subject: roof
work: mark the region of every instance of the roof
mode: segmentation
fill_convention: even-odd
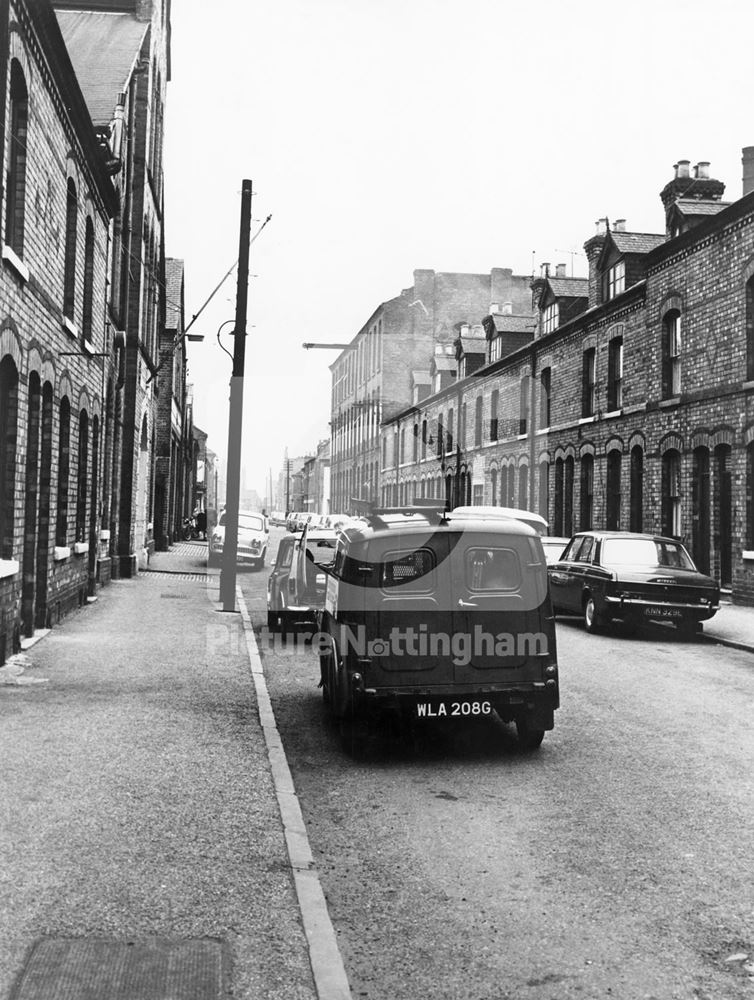
[[[184,260],[166,257],[165,264],[166,291],[165,300],[166,313],[165,320],[165,329],[178,330],[182,327],[182,317],[181,313],[182,301],[184,266]]]
[[[550,287],[553,293],[557,297],[571,297],[575,298],[582,297],[587,297],[589,284],[588,278],[565,278],[551,277],[549,280]]]
[[[667,236],[663,234],[630,233],[612,230],[610,236],[620,253],[641,254],[649,253],[667,240]]]
[[[57,10],[57,19],[90,114],[95,126],[107,125],[112,119],[118,95],[126,90],[149,24],[137,21],[131,14],[68,10]]]
[[[697,215],[712,216],[716,214],[731,203],[717,200],[701,199],[678,199],[673,206],[684,215]]]
[[[535,331],[537,322],[536,318],[529,315],[491,314],[495,332],[523,332],[527,333]]]

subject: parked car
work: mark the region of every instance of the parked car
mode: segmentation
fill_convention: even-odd
[[[542,543],[548,565],[559,560],[570,540],[566,537],[551,536],[547,535],[541,538]]]
[[[547,535],[548,529],[548,523],[544,517],[529,510],[491,505],[474,505],[455,507],[453,513],[479,517],[505,517],[519,520],[533,528],[541,536]]]
[[[326,571],[333,563],[337,535],[333,531],[315,529],[307,532],[305,540],[303,532],[294,536],[288,535],[281,539],[267,587],[268,628],[274,631],[291,632],[315,627],[317,611],[323,607],[326,589]],[[302,558],[307,565],[301,564]]]
[[[582,615],[587,630],[594,633],[617,619],[630,626],[651,622],[669,622],[686,635],[691,637],[701,630],[701,623],[713,617],[719,606],[720,591],[714,580],[698,571],[684,546],[676,539],[648,534],[604,531],[586,531],[573,536],[559,560],[549,566],[552,601],[555,610]]]
[[[549,594],[546,565],[540,538],[532,528],[510,517],[484,518],[418,507],[401,513],[376,510],[365,520],[338,533],[334,564],[327,578],[327,593],[320,619],[320,669],[322,690],[333,715],[343,723],[344,740],[353,739],[353,723],[385,709],[416,722],[436,718],[459,719],[496,713],[504,721],[515,721],[522,747],[539,747],[546,730],[552,729],[559,696],[555,627]]]
[[[268,545],[269,529],[267,518],[259,512],[239,511],[238,518],[237,563],[247,563],[256,568],[263,568]],[[225,539],[226,521],[227,511],[223,510],[209,537],[208,565],[216,566],[221,565]]]

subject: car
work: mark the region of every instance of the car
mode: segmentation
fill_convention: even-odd
[[[551,536],[547,535],[541,538],[542,543],[548,565],[559,560],[570,539],[566,537]]]
[[[374,715],[388,713],[412,727],[440,717],[452,722],[495,714],[503,721],[515,722],[522,748],[535,749],[554,725],[554,710],[560,705],[554,616],[550,602],[546,564],[540,538],[533,528],[511,517],[486,518],[415,505],[404,508],[375,509],[360,522],[338,533],[333,565],[328,573],[326,597],[319,621],[320,686],[332,714],[340,724],[345,746],[358,750],[358,727]]]
[[[269,525],[266,517],[262,513],[251,511],[238,511],[237,564],[247,563],[259,570],[264,566],[268,543]],[[208,566],[218,566],[222,563],[227,513],[223,510],[209,537]]]
[[[337,537],[333,531],[316,529],[295,535],[287,535],[281,539],[267,585],[267,624],[271,631],[287,633],[313,630],[316,623],[317,611],[323,607],[326,589],[326,572],[333,562]],[[298,563],[300,557],[306,559],[306,568]],[[305,551],[300,550],[303,543]]]
[[[519,520],[529,525],[541,536],[547,535],[548,529],[548,523],[544,517],[529,510],[491,505],[473,505],[471,506],[461,506],[454,508],[454,513],[478,517],[505,517]]]
[[[645,533],[590,530],[573,535],[560,559],[548,566],[553,607],[556,611],[582,615],[587,632],[596,632],[618,620],[631,627],[653,622],[670,623],[687,637],[693,637],[701,630],[703,622],[713,617],[719,607],[720,591],[714,579],[698,571],[686,549],[678,539]]]

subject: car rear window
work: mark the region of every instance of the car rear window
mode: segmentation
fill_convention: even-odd
[[[409,552],[385,552],[380,565],[380,585],[384,590],[396,587],[414,592],[429,592],[436,588],[434,574],[436,564],[435,555],[430,549],[418,548]]]
[[[495,547],[473,548],[467,550],[465,554],[465,585],[470,591],[485,592],[518,591],[521,586],[521,569],[518,553],[511,548]]]
[[[663,566],[694,570],[695,566],[683,547],[677,542],[635,538],[608,538],[603,541],[601,562],[605,565]]]

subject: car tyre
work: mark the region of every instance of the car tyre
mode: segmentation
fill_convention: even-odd
[[[584,622],[586,631],[591,634],[596,634],[600,632],[605,625],[605,621],[602,616],[597,613],[595,602],[592,594],[587,594],[584,600],[583,611]]]

